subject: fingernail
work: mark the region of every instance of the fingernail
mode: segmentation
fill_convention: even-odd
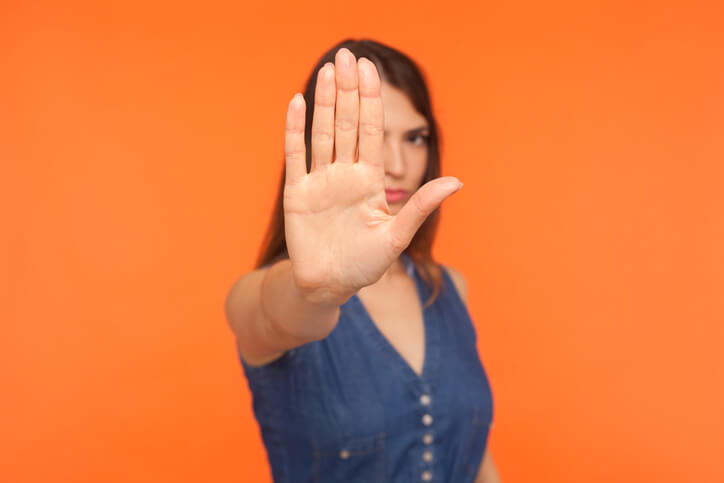
[[[462,188],[463,184],[461,181],[456,178],[453,177],[457,183],[457,185],[451,185],[456,187],[455,188],[456,191]]]
[[[367,76],[367,71],[368,67],[366,67],[362,61],[362,57],[358,62],[358,70],[360,74],[360,76]]]
[[[323,79],[326,81],[330,81],[334,76],[334,66],[330,64],[326,64],[324,70],[323,75]],[[327,65],[331,65],[331,67],[327,67]]]

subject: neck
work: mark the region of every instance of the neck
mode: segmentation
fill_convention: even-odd
[[[388,281],[393,278],[395,278],[401,275],[406,274],[405,264],[403,263],[402,259],[398,258],[387,270],[382,276],[379,280],[379,282],[383,282]]]

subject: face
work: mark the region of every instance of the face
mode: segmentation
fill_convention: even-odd
[[[384,138],[385,184],[387,201],[391,214],[396,214],[415,192],[422,182],[427,165],[429,128],[425,117],[416,110],[405,93],[385,82],[381,83],[381,94],[384,112]]]

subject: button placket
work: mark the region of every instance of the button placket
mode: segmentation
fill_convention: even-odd
[[[428,429],[423,433],[422,442],[425,445],[421,454],[422,464],[422,470],[420,477],[422,481],[432,481],[433,477],[431,466],[434,459],[434,455],[432,449],[432,444],[434,439],[432,431]],[[418,400],[423,412],[421,419],[422,424],[427,428],[430,428],[434,421],[431,408],[432,398],[430,394],[429,387],[425,387]]]

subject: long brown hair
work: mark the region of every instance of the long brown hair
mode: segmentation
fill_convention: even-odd
[[[432,110],[430,96],[422,72],[412,59],[395,49],[372,40],[359,40],[347,39],[337,44],[322,56],[314,67],[304,90],[304,97],[307,108],[306,112],[305,135],[307,173],[311,168],[311,130],[313,115],[314,97],[318,71],[328,62],[334,63],[335,53],[342,47],[349,49],[357,59],[365,57],[374,63],[383,81],[403,91],[408,97],[415,108],[427,121],[429,128],[427,165],[422,184],[439,177],[441,173],[439,132]],[[438,297],[441,287],[441,269],[433,259],[431,251],[440,215],[438,209],[428,216],[413,238],[405,252],[414,263],[431,294],[423,307],[428,307]],[[284,226],[283,195],[285,183],[285,173],[283,169],[273,213],[256,264],[256,268],[269,264],[288,257]]]

